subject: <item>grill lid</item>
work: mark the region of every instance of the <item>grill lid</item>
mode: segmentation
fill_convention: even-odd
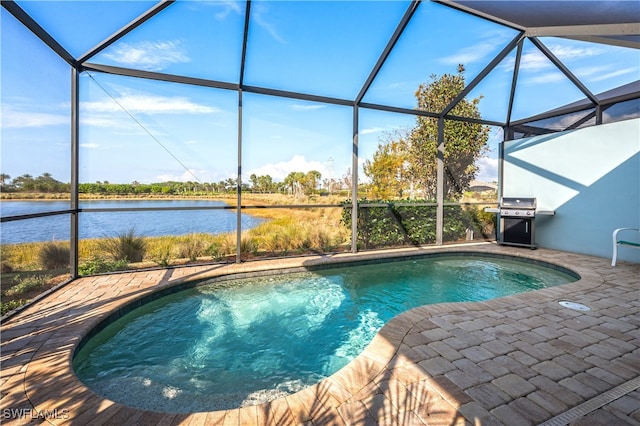
[[[512,197],[502,197],[500,207],[505,208],[527,209],[531,209],[535,210],[536,206],[536,198]]]

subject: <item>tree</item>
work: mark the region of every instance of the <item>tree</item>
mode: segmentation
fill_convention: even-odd
[[[480,124],[448,119],[444,121],[444,140],[445,144],[444,161],[445,171],[444,192],[445,198],[451,199],[459,197],[475,177],[477,170],[475,162],[487,151],[489,128]],[[418,116],[415,128],[410,132],[409,157],[409,174],[413,182],[424,191],[425,198],[435,198],[437,185],[436,180],[438,132],[438,118]],[[445,74],[438,78],[431,76],[432,82],[426,85],[420,85],[416,93],[417,108],[434,112],[441,112],[465,89],[464,67],[459,64],[457,75]],[[451,110],[450,115],[477,119],[481,118],[478,107],[481,97],[469,100],[464,98]]]
[[[363,167],[365,175],[370,178],[371,182],[369,186],[368,196],[374,198],[387,199],[397,197],[403,198],[404,191],[408,185],[408,163],[407,159],[408,153],[408,143],[405,136],[399,131],[387,134],[385,140],[379,144],[372,160],[366,160]]]
[[[251,188],[252,192],[267,193],[272,192],[274,188],[274,184],[273,179],[270,175],[264,175],[258,176],[255,174],[251,174],[249,178],[251,184]]]
[[[341,182],[347,190],[349,194],[349,198],[351,198],[352,184],[352,173],[351,168],[348,168],[344,175],[342,177]]]
[[[313,194],[316,190],[318,183],[321,179],[321,173],[315,170],[311,170],[305,174],[301,182],[303,187],[304,192],[307,196]]]
[[[302,172],[290,172],[284,179],[285,188],[287,189],[290,194],[297,196],[301,194],[303,186],[302,184],[305,178],[305,174]]]
[[[60,182],[56,181],[50,173],[45,172],[40,176],[35,179],[35,189],[40,192],[57,192]]]
[[[4,192],[13,189],[13,185],[9,182],[11,181],[11,176],[5,173],[0,173],[0,190]]]
[[[18,191],[31,191],[35,188],[35,183],[33,177],[28,174],[24,174],[12,180],[14,185]]]
[[[253,192],[257,192],[258,190],[258,178],[256,174],[251,174],[249,178],[249,180],[250,180]]]
[[[262,175],[257,178],[257,186],[260,192],[263,193],[268,193],[273,192],[274,186],[273,178],[269,175]]]
[[[227,178],[223,183],[224,188],[224,192],[229,193],[235,193],[237,190],[238,185],[238,181],[237,178]]]
[[[414,188],[420,191],[425,199],[435,199],[437,189],[438,118],[418,116],[415,127],[405,132],[399,131],[389,136],[380,143],[373,159],[365,163],[365,173],[371,180],[372,196],[383,198],[394,196],[404,197],[406,190]],[[489,128],[476,123],[447,119],[444,122],[444,138],[445,146],[444,161],[445,171],[444,194],[446,199],[454,199],[460,196],[474,178],[477,172],[476,161],[486,152]],[[432,75],[430,84],[421,84],[415,94],[417,102],[417,109],[438,113],[444,110],[458,95],[465,88],[464,67],[459,64],[457,75],[445,74],[439,77]],[[477,119],[481,118],[478,107],[481,97],[470,100],[463,99],[451,110],[450,115]]]

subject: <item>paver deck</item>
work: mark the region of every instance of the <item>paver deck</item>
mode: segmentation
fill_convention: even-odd
[[[134,272],[77,279],[2,323],[1,407],[3,424],[39,423],[85,425],[116,424],[259,425],[535,425],[640,425],[640,265],[621,262],[613,269],[605,259],[542,249],[534,250],[483,244],[271,260],[229,265],[212,265]],[[124,304],[156,290],[191,280],[197,280],[229,273],[301,266],[329,262],[447,251],[475,251],[514,255],[551,262],[573,270],[583,277],[577,282],[479,303],[454,303],[422,306],[399,315],[385,325],[364,352],[344,368],[315,386],[265,404],[209,413],[180,414],[145,411],[112,402],[92,392],[77,379],[70,365],[74,348],[99,321]],[[579,311],[560,306],[562,300],[585,304],[590,311]]]

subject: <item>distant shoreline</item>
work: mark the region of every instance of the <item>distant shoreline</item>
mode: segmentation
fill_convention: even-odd
[[[169,195],[115,195],[93,194],[79,194],[79,200],[115,200],[119,199],[134,200],[199,200],[203,199],[227,202],[228,199],[236,199],[236,194],[229,194],[228,196],[217,194],[215,196],[207,195],[188,195],[182,196],[173,194]],[[70,201],[71,197],[67,194],[41,193],[2,193],[0,196],[0,202],[9,201]]]

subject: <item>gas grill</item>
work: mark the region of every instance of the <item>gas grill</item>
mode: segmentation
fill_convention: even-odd
[[[500,229],[498,241],[499,244],[528,247],[532,249],[536,249],[535,237],[536,198],[502,197],[499,207]]]
[[[535,240],[535,218],[542,215],[551,216],[555,215],[555,211],[551,210],[536,210],[536,198],[514,197],[503,197],[497,208],[485,208],[485,212],[497,213],[499,217],[498,227],[499,231],[497,235],[497,243],[503,245],[509,245],[527,247],[534,249],[537,247]]]

